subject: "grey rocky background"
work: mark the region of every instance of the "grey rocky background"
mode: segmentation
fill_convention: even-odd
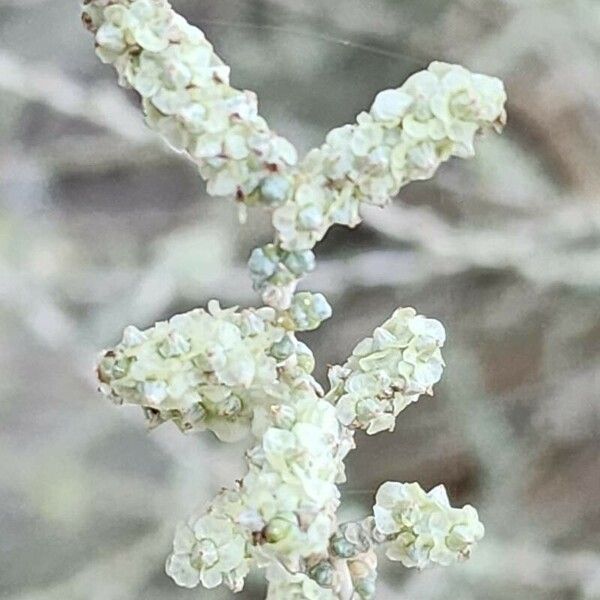
[[[335,317],[306,339],[316,352],[321,380],[327,363],[342,362],[355,344],[401,304],[444,321],[448,332],[446,376],[433,399],[424,399],[401,414],[396,433],[358,438],[359,448],[350,456],[345,515],[365,513],[378,484],[388,479],[447,484],[454,501],[479,506],[489,534],[470,562],[455,568],[417,573],[382,561],[379,598],[406,600],[567,600],[600,599],[600,4],[595,0],[178,0],[173,5],[205,30],[233,69],[235,85],[256,90],[270,124],[308,150],[332,127],[350,121],[383,88],[397,85],[436,57],[504,78],[509,94],[509,125],[504,136],[482,139],[476,161],[446,164],[434,181],[412,185],[386,211],[366,210],[364,224],[354,231],[333,229],[318,250],[319,268],[306,285],[329,295]],[[240,474],[243,445],[223,446],[207,436],[184,437],[169,427],[147,434],[137,411],[111,407],[95,393],[92,371],[96,351],[116,341],[125,324],[144,326],[217,297],[227,305],[257,302],[242,268],[252,247],[269,239],[268,223],[258,214],[240,229],[233,206],[207,198],[191,164],[169,152],[143,127],[131,96],[116,87],[112,71],[97,61],[73,0],[0,0],[0,597],[15,600],[155,600],[230,597],[225,592],[181,591],[162,573],[174,523]],[[238,597],[250,600],[265,597],[258,577]]]

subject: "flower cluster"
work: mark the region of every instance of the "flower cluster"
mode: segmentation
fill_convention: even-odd
[[[459,509],[451,507],[444,486],[440,485],[427,493],[416,483],[408,483],[387,482],[380,487],[377,493],[374,514],[377,529],[386,536],[389,542],[385,553],[391,560],[398,561],[408,567],[416,567],[420,569],[436,564],[446,566],[468,558],[474,545],[484,536],[484,528],[479,520],[476,509],[469,505]]]
[[[441,163],[453,156],[467,158],[474,154],[474,138],[477,133],[491,127],[501,128],[505,119],[504,106],[506,95],[501,81],[495,78],[472,73],[457,65],[435,62],[427,69],[411,76],[401,88],[386,90],[378,94],[370,111],[361,113],[355,125],[347,125],[330,132],[323,146],[310,152],[299,166],[293,194],[287,202],[273,212],[273,222],[283,247],[293,251],[311,249],[334,223],[354,227],[360,221],[359,206],[361,202],[383,206],[405,185],[412,181],[431,178]]]
[[[173,545],[173,552],[167,560],[166,571],[179,586],[190,588],[196,587],[200,582],[205,588],[214,588],[224,583],[234,591],[240,591],[249,568],[246,553],[246,542],[228,519],[208,514],[189,524],[182,524],[177,528]]]
[[[350,358],[343,367],[331,367],[329,374],[331,385],[330,400],[336,403],[337,418],[347,427],[366,430],[369,435],[386,430],[393,431],[397,415],[411,403],[417,401],[422,393],[431,394],[433,385],[441,378],[444,365],[440,349],[445,341],[445,330],[439,321],[418,315],[413,308],[397,309],[389,320],[375,330],[372,337],[366,338],[356,346]]]
[[[311,250],[292,252],[285,251],[278,245],[272,243],[259,248],[254,249],[248,262],[248,266],[255,290],[261,291],[263,300],[266,304],[283,308],[289,307],[297,282],[301,277],[315,269],[315,256]]]
[[[334,407],[319,396],[316,384],[307,377],[289,370],[287,393],[280,396],[281,404],[255,406],[252,429],[259,443],[247,452],[248,472],[234,490],[225,490],[214,500],[205,516],[192,519],[178,530],[173,552],[167,562],[167,571],[180,586],[195,587],[200,581],[206,586],[204,568],[212,569],[210,582],[218,585],[215,570],[222,573],[233,562],[229,553],[217,564],[214,549],[225,545],[225,540],[202,536],[198,529],[206,523],[221,523],[228,540],[235,539],[235,557],[243,556],[243,561],[235,564],[235,574],[223,575],[222,581],[233,589],[238,589],[250,564],[268,568],[275,564],[285,566],[285,573],[297,573],[298,577],[279,577],[270,597],[284,599],[293,596],[294,590],[313,593],[319,599],[334,598],[326,593],[327,586],[301,575],[308,561],[327,560],[330,538],[336,528],[336,513],[339,503],[339,492],[335,484],[341,480],[343,472],[341,466],[348,449],[341,441],[342,428],[336,417]],[[195,558],[201,551],[210,552],[214,565],[202,555],[200,559]]]
[[[336,528],[335,513],[339,504],[339,494],[336,484],[340,480],[341,468],[341,427],[336,417],[334,407],[320,397],[315,389],[307,384],[296,382],[290,390],[289,400],[283,404],[256,411],[253,431],[260,442],[248,452],[249,471],[239,487],[244,508],[236,520],[250,530],[256,543],[254,550],[257,562],[269,564],[274,558],[293,569],[301,559],[316,555],[327,556],[328,540]]]
[[[384,206],[408,182],[432,177],[440,164],[452,156],[469,157],[474,154],[473,144],[476,133],[491,128],[501,129],[505,120],[505,92],[500,79],[471,73],[460,66],[437,62],[410,77],[402,87],[379,92],[369,112],[360,113],[355,124],[332,130],[321,148],[312,150],[298,166],[296,150],[290,142],[272,132],[258,112],[256,96],[252,92],[236,90],[229,85],[230,70],[216,54],[202,32],[173,11],[166,0],[84,0],[84,21],[95,36],[97,53],[101,60],[116,67],[121,85],[135,89],[140,94],[147,124],[161,135],[175,150],[185,152],[197,165],[211,195],[233,197],[248,204],[258,203],[273,211],[273,224],[277,233],[276,244],[252,255],[250,267],[255,286],[269,305],[286,308],[298,279],[314,268],[314,257],[310,251],[334,223],[353,227],[360,222],[359,207],[362,202]]]
[[[233,441],[249,431],[254,406],[275,400],[288,389],[282,380],[298,370],[307,376],[315,365],[309,349],[295,339],[293,334],[276,325],[277,314],[272,308],[237,310],[233,309],[222,310],[216,302],[210,302],[207,311],[200,309],[176,316],[145,331],[141,331],[131,326],[125,330],[122,342],[104,354],[98,366],[101,391],[115,402],[139,405],[154,424],[172,419],[183,431],[210,429],[224,440]]]
[[[374,550],[376,545],[386,540],[377,530],[373,517],[368,517],[362,521],[345,523],[339,526],[337,531],[329,542],[332,555],[347,560],[348,568],[354,590],[357,596],[356,600],[370,600],[374,597],[377,574],[377,557]]]
[[[232,591],[240,591],[250,567],[265,568],[269,583],[268,600],[372,600],[377,572],[376,546],[385,544],[388,557],[410,567],[450,564],[467,557],[484,532],[474,507],[452,508],[442,485],[426,493],[418,484],[386,483],[377,492],[374,516],[338,526],[339,484],[345,481],[344,459],[355,446],[354,435],[358,428],[370,434],[394,429],[397,414],[424,394],[430,394],[442,375],[445,334],[442,324],[403,307],[357,346],[345,364],[329,369],[330,390],[325,394],[312,375],[315,364],[311,350],[296,338],[296,332],[315,330],[332,313],[323,294],[295,291],[299,279],[315,268],[314,246],[335,223],[352,227],[360,223],[360,203],[384,206],[408,182],[429,178],[449,157],[471,157],[476,133],[492,128],[500,131],[505,121],[505,91],[499,79],[472,73],[459,66],[436,62],[410,77],[403,86],[378,93],[370,110],[359,115],[356,123],[332,130],[323,146],[310,152],[298,166],[294,146],[272,132],[258,112],[256,95],[229,86],[229,70],[201,32],[172,10],[167,0],[84,0],[83,20],[95,37],[97,56],[117,70],[120,84],[139,93],[148,125],[197,164],[211,194],[263,206],[272,211],[275,241],[253,251],[248,264],[254,285],[267,307],[222,310],[216,301],[143,331],[128,326],[119,345],[103,354],[98,366],[100,389],[111,401],[141,406],[151,426],[172,420],[183,432],[208,429],[227,442],[252,432],[256,443],[245,453],[249,471],[231,490],[222,490],[205,513],[179,526],[166,569],[177,584],[186,587],[227,585]]]
[[[118,73],[120,84],[135,89],[141,96],[147,123],[175,149],[186,153],[198,166],[201,174],[208,183],[208,193],[217,196],[233,196],[240,200],[261,199],[260,189],[264,190],[267,205],[285,201],[286,197],[279,179],[273,179],[273,174],[284,172],[298,161],[296,150],[288,141],[272,132],[263,118],[258,115],[256,96],[250,92],[236,90],[229,85],[229,69],[215,53],[203,32],[187,23],[183,17],[174,12],[165,0],[85,0],[83,19],[95,36],[97,54],[101,60],[114,66]]]

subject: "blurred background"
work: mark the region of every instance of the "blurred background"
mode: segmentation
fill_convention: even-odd
[[[381,88],[396,87],[410,74],[438,58],[505,79],[509,95],[509,125],[504,135],[481,139],[476,160],[447,163],[433,181],[410,185],[389,209],[364,211],[365,221],[356,231],[335,228],[318,248],[319,267],[304,285],[327,294],[336,312],[317,333],[303,336],[316,353],[321,382],[328,363],[343,362],[355,344],[402,304],[443,321],[448,333],[446,374],[433,399],[423,399],[402,413],[395,433],[358,437],[358,448],[348,459],[349,482],[343,489],[346,516],[366,514],[377,486],[386,479],[447,485],[455,504],[476,504],[487,527],[487,537],[466,565],[418,573],[381,560],[380,600],[567,600],[600,598],[600,56],[600,2],[592,0],[174,0],[174,7],[204,29],[233,70],[234,85],[256,90],[271,125],[305,150],[320,142],[329,129],[353,120]],[[94,57],[91,38],[80,26],[78,4],[72,0],[0,0],[0,597],[12,600],[164,600],[230,597],[229,593],[179,590],[163,573],[174,524],[243,472],[240,457],[246,444],[222,446],[208,436],[185,437],[169,426],[147,434],[140,412],[111,406],[96,393],[92,371],[97,351],[116,342],[127,323],[143,327],[218,297],[225,305],[257,303],[243,267],[251,248],[271,239],[265,215],[253,214],[247,226],[239,227],[234,206],[208,198],[193,166],[171,152],[143,126],[134,98],[116,86],[114,74]],[[259,576],[237,597],[250,600],[265,598]]]

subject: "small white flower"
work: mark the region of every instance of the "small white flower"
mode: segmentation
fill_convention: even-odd
[[[234,589],[240,589],[244,578],[248,571],[246,555],[246,541],[227,518],[205,514],[192,525],[180,525],[177,529],[173,545],[173,553],[169,556],[166,566],[167,574],[173,578],[178,585],[190,588],[196,587],[200,582],[208,589],[216,587],[224,582]]]
[[[406,113],[413,101],[413,97],[399,89],[391,89],[380,92],[377,96],[371,109],[371,113],[376,120],[383,121],[391,121],[400,120]]]

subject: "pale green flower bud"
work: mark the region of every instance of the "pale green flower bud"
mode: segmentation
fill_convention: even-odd
[[[339,534],[344,536],[343,537],[348,541],[353,544],[359,553],[367,552],[371,546],[371,541],[369,532],[364,529],[364,524],[361,522],[350,522],[342,524],[339,528]]]
[[[303,343],[299,342],[296,347],[296,356],[299,366],[304,372],[308,373],[312,373],[315,368],[315,361],[314,356],[311,350]]]
[[[260,191],[261,199],[267,206],[272,207],[284,204],[290,196],[292,186],[289,179],[280,175],[272,175],[265,178],[260,185]]]
[[[315,254],[310,250],[306,250],[304,251],[300,251],[287,253],[284,255],[283,262],[287,269],[289,269],[295,276],[299,277],[315,269]]]
[[[275,426],[282,429],[291,429],[297,420],[297,414],[295,409],[291,406],[283,404],[271,408],[272,421]]]
[[[270,350],[271,355],[279,361],[283,361],[294,353],[296,345],[293,339],[289,335],[285,335],[282,339],[274,344],[273,345]]]
[[[307,230],[318,230],[324,220],[324,216],[317,206],[309,206],[302,209],[298,214],[298,223],[301,228]]]
[[[233,417],[240,414],[243,410],[244,406],[242,399],[235,395],[231,395],[218,406],[217,414],[220,416],[229,417]]]
[[[274,518],[267,524],[263,531],[264,538],[269,543],[275,543],[279,542],[288,536],[294,526],[297,526],[297,521],[294,515],[283,515]]]
[[[309,574],[308,572],[310,578],[315,580],[321,587],[328,588],[333,587],[335,580],[335,570],[331,563],[327,561],[322,561],[310,569]]]
[[[274,275],[277,269],[278,259],[277,255],[274,256],[270,249],[272,245],[264,248],[257,248],[252,251],[248,264],[248,266],[254,278],[255,277],[257,281],[263,281]]]
[[[342,536],[336,536],[332,538],[330,546],[333,553],[337,556],[345,559],[354,557],[358,555],[358,551],[356,547]]]
[[[319,327],[323,321],[331,317],[332,313],[332,309],[323,294],[318,293],[314,294],[310,292],[302,292],[295,295],[292,300],[292,304],[289,310],[289,314],[294,324],[294,328],[298,331],[308,331],[313,330]]]
[[[355,591],[359,596],[361,600],[371,600],[375,598],[376,588],[376,582],[375,584],[376,574],[375,576],[358,579],[353,582]]]

